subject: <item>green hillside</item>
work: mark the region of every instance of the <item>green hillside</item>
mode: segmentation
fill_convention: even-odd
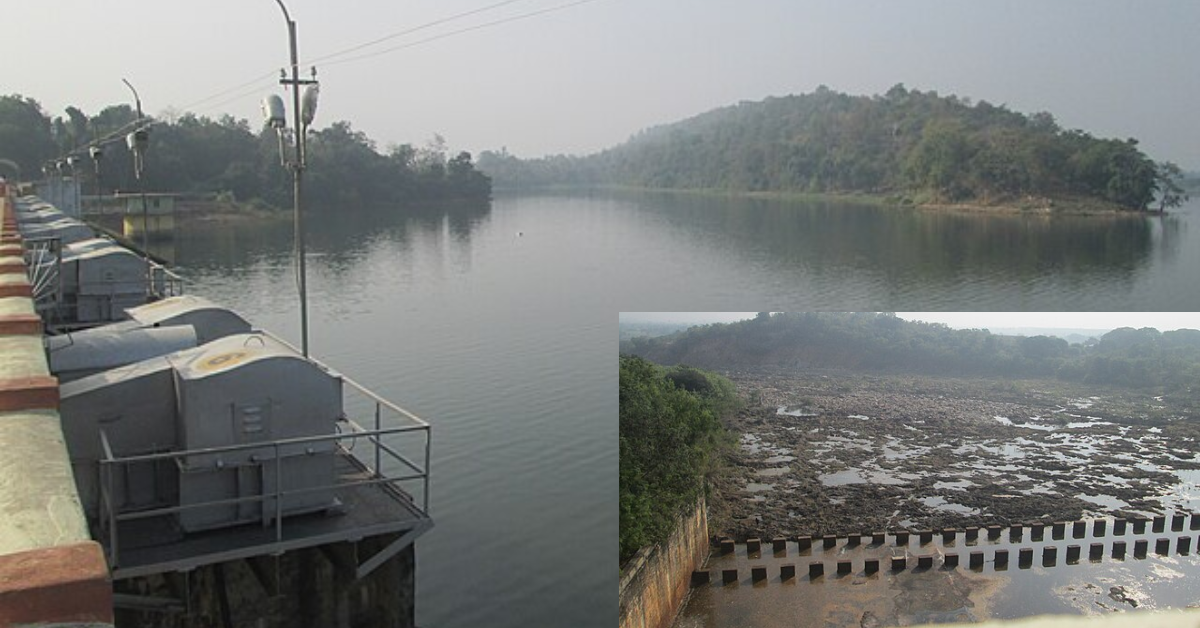
[[[503,186],[609,184],[655,188],[757,192],[870,193],[922,204],[959,203],[1053,207],[1066,203],[1139,210],[1159,208],[1160,190],[1170,189],[1179,172],[1172,164],[1156,164],[1140,150],[1135,139],[1100,139],[1083,131],[1062,129],[1048,112],[1026,115],[990,103],[908,89],[898,84],[882,96],[851,96],[822,87],[810,94],[776,97],[724,107],[676,123],[645,130],[620,146],[586,157],[556,156],[527,162],[506,153],[484,152],[478,164]]]

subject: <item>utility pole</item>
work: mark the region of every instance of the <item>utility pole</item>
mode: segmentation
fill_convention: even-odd
[[[294,183],[294,234],[298,260],[298,286],[300,302],[301,328],[301,344],[303,355],[307,358],[309,354],[306,279],[306,263],[304,217],[302,206],[302,186],[303,172],[306,166],[306,135],[307,127],[315,111],[315,96],[311,106],[302,111],[300,89],[301,85],[316,85],[315,68],[311,79],[300,79],[299,74],[296,26],[282,0],[276,0],[283,13],[288,30],[290,52],[291,78],[284,72],[280,79],[280,84],[291,87],[293,98],[293,112],[294,146],[295,156],[289,167],[292,171]]]

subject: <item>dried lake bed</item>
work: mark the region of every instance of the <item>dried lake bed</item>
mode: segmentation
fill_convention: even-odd
[[[1072,520],[1084,517],[1152,515],[1172,510],[1200,510],[1200,458],[1195,454],[1200,428],[1193,420],[1195,400],[1189,395],[1156,394],[1047,381],[1004,381],[781,371],[727,373],[751,403],[726,425],[739,440],[717,482],[716,526],[735,539],[909,528],[930,528]]]

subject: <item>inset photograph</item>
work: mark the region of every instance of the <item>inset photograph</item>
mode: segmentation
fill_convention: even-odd
[[[1184,608],[1194,603],[1200,529],[1200,425],[1196,421],[1200,367],[1200,313],[1163,313],[678,312],[620,314],[620,603],[622,627],[649,616],[674,627],[893,625],[982,621],[1041,615],[1087,615],[1125,610]]]

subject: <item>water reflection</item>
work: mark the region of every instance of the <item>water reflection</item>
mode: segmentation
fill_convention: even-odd
[[[1089,216],[1062,216],[936,212],[873,206],[839,201],[795,202],[717,197],[650,194],[653,210],[675,227],[710,231],[732,237],[737,244],[756,251],[816,273],[842,268],[875,269],[890,274],[917,274],[933,279],[1000,270],[1016,278],[1039,275],[1051,271],[1092,272],[1125,275],[1145,264],[1158,239],[1169,250],[1178,242],[1179,221],[1171,215],[1161,220],[1138,215]]]

